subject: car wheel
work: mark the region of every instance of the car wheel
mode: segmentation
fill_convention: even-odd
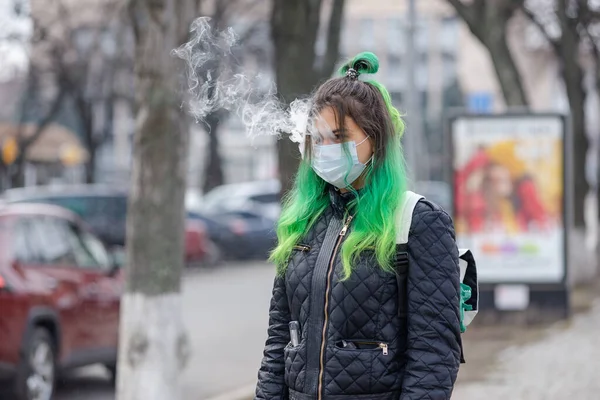
[[[16,383],[15,381],[17,400],[51,400],[55,386],[56,368],[56,358],[54,341],[48,330],[41,328],[35,328],[25,347],[23,356],[19,363]]]

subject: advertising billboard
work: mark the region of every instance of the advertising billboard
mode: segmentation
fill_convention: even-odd
[[[455,117],[450,123],[453,177],[453,207],[458,246],[471,248],[477,262],[479,278],[481,283],[558,283],[564,281],[566,268],[566,252],[564,207],[565,191],[564,169],[565,121],[562,115],[548,115],[525,114],[521,115],[468,115]]]

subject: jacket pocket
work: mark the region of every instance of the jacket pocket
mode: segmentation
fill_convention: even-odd
[[[311,247],[307,245],[302,244],[298,244],[293,246],[293,250],[296,251],[305,252],[309,252],[311,249]]]
[[[389,355],[389,350],[388,343],[380,341],[373,340],[357,339],[350,339],[346,340],[343,340],[336,342],[336,347],[343,350],[377,350],[381,351],[383,355]]]
[[[344,341],[351,343],[350,347],[340,347],[341,341],[329,347],[326,369],[327,376],[325,380],[326,393],[333,394],[339,394],[339,388],[348,388],[343,394],[364,395],[394,391],[400,389],[402,380],[402,372],[398,354],[396,349],[383,341],[359,339],[353,340],[348,339]],[[331,371],[339,371],[334,373]]]
[[[302,340],[298,346],[292,347],[290,342],[284,349],[285,371],[285,382],[288,387],[294,390],[302,391],[304,387],[306,368],[305,370],[306,362],[305,346],[306,341]]]
[[[297,244],[293,246],[291,253],[288,259],[288,263],[297,264],[299,263],[306,258],[309,254],[311,250],[311,246],[310,246],[303,244]]]

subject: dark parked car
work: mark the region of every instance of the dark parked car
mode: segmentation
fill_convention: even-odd
[[[51,400],[57,375],[62,371],[96,363],[104,364],[114,376],[117,356],[120,295],[123,287],[123,278],[103,244],[74,213],[56,206],[41,204],[0,204],[0,388],[14,392],[18,400]]]
[[[238,210],[240,211],[231,210],[208,216],[195,212],[188,212],[188,218],[197,218],[206,224],[208,233],[211,239],[218,247],[222,257],[226,259],[244,260],[251,259],[266,259],[269,253],[274,247],[276,243],[275,221],[258,213],[254,213],[250,211]]]
[[[194,210],[189,212],[188,215],[205,221],[211,238],[220,248],[224,258],[237,259],[265,259],[276,243],[275,225],[281,209],[279,199],[280,184],[278,180],[264,180],[223,185],[215,188],[202,197]]]
[[[108,247],[123,247],[125,243],[127,204],[127,191],[123,189],[101,185],[58,185],[56,186],[43,186],[13,189],[4,192],[3,201],[10,203],[16,203],[31,202],[52,204],[67,208],[81,217],[102,240]],[[185,260],[190,265],[201,264],[214,256],[208,253],[211,248],[207,237],[206,228],[202,222],[189,218],[186,220],[185,245]]]

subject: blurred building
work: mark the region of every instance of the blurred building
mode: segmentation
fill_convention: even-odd
[[[445,0],[420,0],[416,2],[418,16],[415,24],[416,84],[419,94],[424,139],[433,179],[441,179],[446,160],[444,156],[446,143],[443,124],[446,116],[457,109],[466,109],[475,112],[500,112],[506,110],[503,98],[489,54]],[[407,1],[372,0],[368,2],[356,0],[347,0],[340,49],[340,62],[362,51],[372,51],[378,55],[381,65],[377,78],[386,85],[401,112],[406,112],[404,95],[407,89],[406,46],[408,28],[407,19]],[[568,111],[568,104],[561,80],[558,63],[552,51],[529,23],[517,17],[510,26],[508,40],[523,78],[523,82],[533,110],[542,111]],[[250,140],[244,134],[242,125],[232,118],[223,129],[221,147],[225,163],[226,181],[231,182],[267,178],[275,174],[277,164],[274,137],[259,137],[254,140],[255,148],[249,151]],[[269,42],[268,14],[262,10],[264,21],[255,15],[249,17],[258,20],[260,36],[265,44]],[[325,37],[321,34],[315,49],[323,55],[325,49]],[[201,166],[192,158],[195,174],[201,177]],[[597,113],[589,113],[591,127],[596,126]],[[589,107],[593,110],[597,103],[595,94],[590,97]],[[194,135],[201,149],[206,138]],[[595,92],[590,79],[590,92]],[[267,75],[267,79],[274,79],[273,75]]]
[[[27,162],[25,170],[24,182],[26,186],[34,185],[40,182],[49,183],[56,179],[72,182],[79,182],[83,179],[81,168],[70,168],[88,161],[89,155],[81,143],[76,133],[59,124],[51,123],[45,128],[45,133],[27,149]],[[34,135],[37,127],[32,124],[26,124],[20,125],[8,123],[0,123],[0,143],[7,143],[8,138],[13,138],[20,134],[23,138],[28,138]]]
[[[47,129],[27,152],[25,174],[25,184],[46,184],[54,181],[79,182],[86,179],[86,161],[92,160],[95,167],[94,179],[98,181],[127,179],[131,155],[132,109],[132,81],[131,66],[121,62],[124,48],[132,45],[132,37],[119,37],[121,19],[117,18],[121,5],[113,0],[61,0],[49,3],[43,0],[17,0],[5,3],[9,6],[2,10],[2,17],[11,21],[27,20],[15,25],[18,36],[12,35],[13,39],[1,43],[2,54],[25,54],[26,61],[11,70],[10,74],[3,73],[0,85],[0,98],[4,100],[0,112],[1,135],[5,139],[15,134],[32,132],[39,121],[45,119],[61,86],[68,89]],[[84,157],[74,157],[75,152]]]
[[[471,33],[446,0],[440,0],[416,1],[417,13],[415,44],[419,56],[417,62],[417,83],[426,100],[428,115],[439,111],[444,90],[456,81],[459,85],[465,105],[484,107],[489,111],[500,111],[504,109],[502,94],[498,85],[494,69],[487,51]],[[369,50],[376,52],[382,60],[382,68],[386,76],[381,77],[391,91],[401,92],[405,89],[406,75],[403,59],[405,54],[407,25],[407,1],[372,0],[367,3],[356,0],[349,0],[343,36],[343,55],[348,56],[360,51]],[[556,95],[561,89],[557,79],[559,70],[551,52],[535,29],[518,16],[509,27],[509,43],[523,76],[523,81],[534,109],[544,109],[562,107],[563,103]]]
[[[472,34],[467,26],[456,14],[446,0],[416,0],[417,14],[415,38],[416,60],[416,82],[420,97],[425,139],[434,177],[444,168],[443,147],[445,142],[443,124],[444,119],[453,109],[463,107],[474,112],[498,112],[506,110],[493,65],[486,49]],[[406,91],[407,74],[406,67],[407,1],[372,0],[368,2],[349,0],[345,21],[342,48],[342,55],[347,57],[366,50],[374,51],[381,59],[381,72],[378,77],[389,89],[397,106],[403,111],[403,95]],[[509,27],[509,43],[519,68],[532,109],[539,111],[557,111],[568,112],[568,104],[560,76],[559,65],[552,51],[536,31],[524,18],[516,17]],[[591,127],[598,126],[596,112],[588,113]],[[590,109],[598,109],[595,94],[589,103]],[[594,92],[593,84],[590,79],[589,88]]]
[[[433,178],[439,178],[444,168],[444,118],[453,109],[462,107],[479,112],[494,112],[505,110],[502,96],[489,55],[445,0],[418,0],[415,38],[416,58],[416,83],[419,93],[423,130]],[[103,182],[124,182],[129,178],[132,150],[132,137],[134,126],[131,67],[108,70],[104,61],[124,52],[124,56],[130,55],[133,44],[131,34],[127,30],[123,35],[105,34],[99,40],[102,56],[92,64],[93,76],[85,92],[93,105],[92,110],[95,116],[94,134],[104,137],[95,154],[96,180]],[[378,77],[389,89],[396,105],[404,112],[407,75],[406,64],[407,1],[373,0],[369,1],[347,0],[340,52],[342,60],[366,49],[379,55],[381,67]],[[558,64],[551,50],[529,24],[517,17],[509,29],[509,41],[521,73],[533,109],[568,111],[568,105],[560,77]],[[240,121],[235,118],[225,118],[218,132],[225,179],[228,183],[275,177],[277,172],[276,138],[267,136],[248,138]],[[107,21],[104,17],[117,2],[113,0],[61,0],[68,14],[74,48],[70,50],[75,60],[99,42],[95,33],[98,27],[116,29],[114,20]],[[245,72],[260,70],[266,83],[275,81],[269,65],[272,61],[268,1],[259,6],[234,15],[229,23],[239,32],[253,26],[253,51],[261,48],[265,64],[258,66],[250,59],[244,61]],[[188,183],[195,188],[202,185],[209,135],[205,126],[199,124],[192,127]],[[58,123],[74,133],[85,148],[82,124],[73,111],[73,99],[67,101]],[[43,0],[31,0],[31,13],[41,21],[60,20],[66,16]],[[0,114],[0,122],[15,121],[16,106],[5,106]],[[591,111],[599,107],[591,78],[587,83],[591,89],[588,104]],[[598,124],[596,112],[588,112],[590,131],[595,137]],[[22,82],[3,83],[3,94],[16,90]],[[52,35],[66,35],[64,24],[53,23]],[[324,52],[326,39],[322,36],[317,44],[317,52]],[[212,13],[212,2],[206,2],[205,14]],[[112,83],[110,87],[95,84],[99,81]],[[33,50],[32,54],[43,54]]]

